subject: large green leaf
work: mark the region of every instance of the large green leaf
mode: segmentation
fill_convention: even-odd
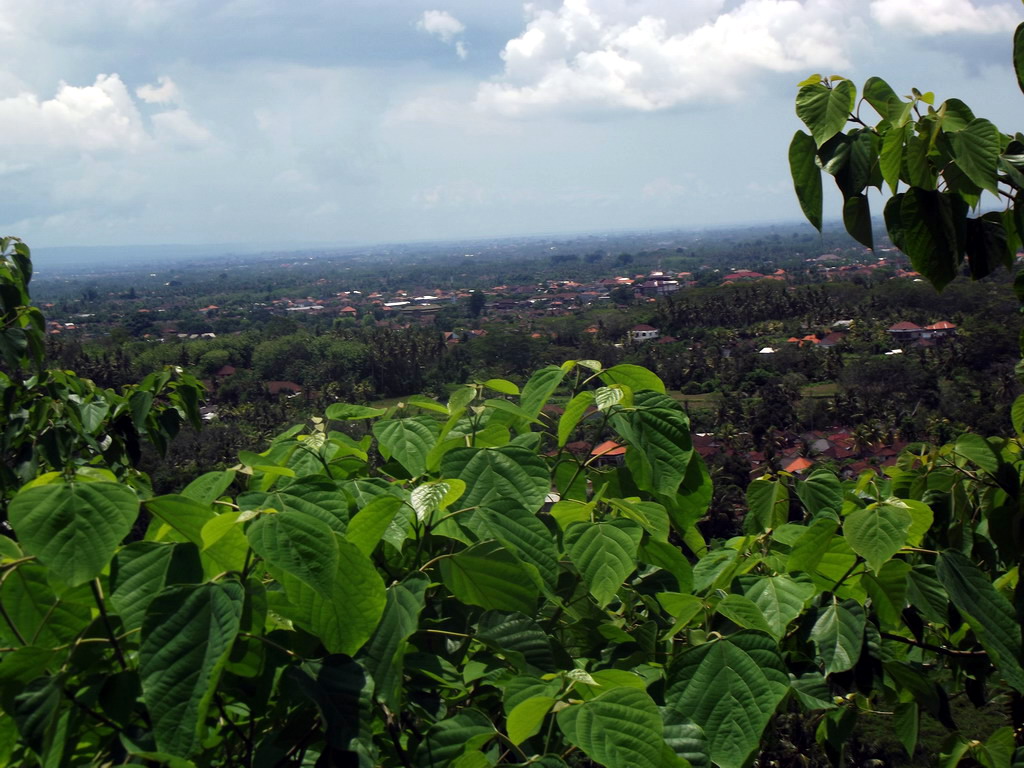
[[[738,626],[745,629],[754,629],[772,634],[772,630],[758,605],[749,598],[740,594],[731,593],[722,598],[717,604],[716,609],[719,614],[724,616]]]
[[[668,396],[649,391],[637,392],[634,400],[635,410],[628,413],[617,413],[612,419],[615,428],[631,447],[626,453],[626,462],[638,487],[673,498],[686,476],[692,452],[689,422],[685,412],[678,403]]]
[[[436,724],[429,729],[417,749],[414,764],[419,768],[448,768],[462,754],[480,748],[496,734],[495,728],[488,718],[479,710],[466,708],[461,710],[453,716]]]
[[[746,597],[752,600],[762,613],[771,633],[778,639],[786,634],[789,624],[797,618],[815,592],[814,585],[804,577],[800,580],[785,576],[763,576],[761,577],[745,577],[741,579]]]
[[[139,511],[139,501],[134,491],[128,486],[109,482],[62,482],[28,488],[17,494],[8,507],[8,519],[24,551],[36,556],[63,581],[73,587],[97,577],[107,565],[119,544],[131,530]]]
[[[211,506],[182,495],[166,495],[147,500],[144,506],[154,517],[147,534],[147,539],[158,541],[189,541],[200,549],[205,572],[209,577],[224,571],[242,570],[246,551],[244,537],[239,526],[230,524],[236,515],[228,513],[219,517],[213,511]],[[211,538],[212,531],[207,526],[223,527],[226,522],[227,527],[219,531],[219,535]]]
[[[0,603],[17,632],[8,627],[6,621],[0,622],[0,635],[7,645],[36,645],[42,647],[54,647],[70,643],[91,621],[94,604],[90,588],[85,586],[62,591],[58,596],[49,582],[49,570],[37,562],[23,563],[6,574],[0,594]]]
[[[872,224],[869,202],[866,194],[856,194],[849,197],[844,201],[843,210],[843,219],[845,228],[850,235],[867,248],[874,248]]]
[[[130,631],[141,627],[147,606],[167,583],[183,583],[202,580],[202,572],[197,549],[192,544],[149,542],[134,542],[121,549],[111,563],[109,602],[120,616],[126,630]]]
[[[206,713],[239,628],[243,605],[244,589],[236,581],[213,584],[171,586],[160,593],[150,604],[143,623],[139,656],[139,673],[143,690],[143,699],[152,720],[154,734],[159,751],[186,758],[197,750],[202,742]]]
[[[520,406],[529,418],[537,418],[541,411],[564,378],[566,371],[563,367],[550,366],[536,371],[527,382],[522,391],[520,398]]]
[[[429,580],[420,573],[388,588],[386,605],[379,624],[363,651],[362,663],[374,682],[374,697],[395,712],[402,710],[402,685],[404,665],[404,655],[408,639],[418,628],[420,614],[424,607],[424,597]]]
[[[912,187],[905,193],[892,197],[886,206],[886,223],[892,235],[894,231],[889,218],[894,215],[898,220],[898,247],[909,256],[915,269],[923,275],[940,291],[958,274],[961,251],[957,217],[961,218],[966,211],[966,204],[956,196]]]
[[[904,157],[904,149],[909,129],[908,125],[898,127],[893,126],[884,134],[879,159],[880,170],[885,181],[894,195],[897,191]]]
[[[550,489],[550,475],[546,463],[533,451],[513,446],[506,446],[501,448],[459,448],[447,453],[442,462],[442,475],[449,477],[454,477],[465,482],[467,489],[460,502],[463,507],[482,506],[493,500],[504,499],[516,499],[529,511],[535,511],[542,506]]]
[[[665,385],[659,377],[648,369],[641,366],[630,364],[620,364],[601,372],[598,376],[609,386],[617,384],[629,387],[634,393],[643,390],[650,390],[662,394],[666,393]]]
[[[593,391],[588,390],[579,393],[573,397],[565,407],[558,424],[558,443],[560,447],[566,444],[588,408],[592,406],[595,396]]]
[[[863,97],[883,118],[890,119],[894,108],[899,108],[900,98],[886,81],[878,77],[870,77],[865,82],[863,88]]]
[[[664,725],[663,736],[666,743],[679,758],[687,761],[692,768],[707,768],[710,764],[707,742],[702,729],[698,725],[675,710],[667,707],[660,708]]]
[[[349,516],[348,502],[335,482],[317,477],[301,477],[294,482],[283,488],[269,492],[250,492],[241,494],[236,501],[242,510],[271,508],[281,512],[288,510],[298,512],[320,519],[336,532],[341,533],[345,532]]]
[[[386,459],[393,458],[399,462],[413,478],[426,472],[426,457],[437,441],[440,430],[438,423],[428,416],[420,417],[383,420],[375,422],[372,429],[379,442],[381,453]]]
[[[822,226],[822,215],[823,195],[820,169],[816,161],[816,144],[813,137],[801,131],[796,131],[789,147],[789,159],[791,175],[797,197],[804,215],[813,226],[820,231]]]
[[[551,639],[536,621],[530,617],[518,612],[489,611],[480,618],[474,638],[503,654],[508,661],[522,671],[543,672],[553,672],[555,668]]]
[[[775,642],[769,635],[753,631],[742,631],[731,636],[684,650],[668,670],[665,698],[667,705],[702,728],[706,737],[712,761],[723,768],[742,768],[758,747],[762,734],[776,708],[788,692],[789,680]]]
[[[511,500],[496,500],[478,510],[473,519],[482,538],[495,539],[524,562],[534,566],[543,582],[551,591],[555,590],[559,569],[558,559],[554,540],[551,533],[539,518]]]
[[[838,514],[842,509],[844,494],[841,482],[832,471],[825,470],[815,470],[805,479],[796,484],[795,489],[798,497],[813,518],[823,511],[830,510]]]
[[[746,495],[748,511],[748,530],[755,530],[755,525],[758,532],[771,530],[779,527],[787,522],[789,513],[789,492],[787,486],[778,480],[761,477],[750,482],[747,488]]]
[[[487,609],[516,611],[529,615],[534,614],[539,591],[525,565],[510,552],[495,541],[484,541],[440,561],[441,578],[444,584],[456,598],[466,604],[479,606]]]
[[[268,570],[282,586],[286,600],[273,603],[275,609],[317,636],[330,652],[353,654],[369,639],[383,612],[386,601],[385,587],[372,562],[354,545],[337,535],[322,520],[300,513],[287,512],[262,516],[249,527],[248,536],[252,549],[263,558]]]
[[[940,553],[936,566],[936,574],[949,595],[950,599],[964,617],[987,652],[995,666],[1010,685],[1019,692],[1024,693],[1024,670],[1021,666],[1021,632],[1013,607],[1007,599],[994,588],[990,579],[981,569],[959,552],[950,550]]]
[[[979,187],[998,195],[998,159],[1000,151],[1000,136],[997,127],[989,121],[981,118],[975,118],[966,128],[953,134],[953,144],[956,153],[955,160],[960,169]]]
[[[796,111],[798,116],[810,130],[817,146],[821,147],[824,143],[841,131],[853,109],[856,97],[856,89],[850,81],[842,80],[830,88],[822,83],[804,86],[799,90],[796,100]]]
[[[864,641],[865,619],[862,608],[855,605],[842,605],[835,599],[821,611],[811,631],[810,636],[824,665],[826,675],[851,669],[858,661]]]
[[[234,480],[236,472],[233,470],[207,472],[193,480],[181,491],[182,495],[204,504],[210,504],[224,494]]]
[[[905,606],[908,586],[908,575],[912,568],[910,564],[900,560],[890,560],[876,574],[865,574],[862,583],[872,600],[872,605],[882,630],[897,630],[906,625],[901,614]]]
[[[905,544],[912,521],[910,513],[905,509],[893,505],[879,504],[856,510],[846,517],[843,524],[843,534],[852,550],[864,558],[872,570],[876,572]]]
[[[521,702],[512,709],[507,718],[507,730],[509,739],[514,745],[518,745],[538,733],[544,720],[557,700],[550,696],[535,696]]]
[[[1013,63],[1019,87],[1022,92],[1024,92],[1024,22],[1015,29],[1013,41]]]
[[[617,593],[626,577],[636,569],[638,547],[643,534],[641,526],[629,520],[614,520],[609,522],[587,523],[573,523],[566,530],[564,538],[567,555],[577,567],[589,591],[600,607],[605,607]]]
[[[646,692],[631,688],[615,688],[583,704],[576,718],[575,729],[575,743],[597,764],[607,766],[629,766],[633,768],[661,768],[664,744],[662,719],[655,703]]]

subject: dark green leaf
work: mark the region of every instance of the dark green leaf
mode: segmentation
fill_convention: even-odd
[[[866,247],[873,249],[873,235],[870,208],[867,196],[863,194],[849,196],[845,201],[843,208],[843,215],[844,225],[848,233],[855,239]]]
[[[967,127],[953,135],[953,145],[956,151],[955,161],[960,169],[979,187],[998,195],[997,173],[1000,148],[1000,137],[998,129],[988,120],[976,118]]]
[[[496,734],[494,726],[486,716],[477,709],[463,709],[453,716],[434,725],[426,733],[416,752],[415,765],[419,768],[448,768],[452,762],[465,752],[479,749]]]
[[[1021,632],[1012,606],[1008,600],[994,588],[991,581],[985,573],[963,555],[952,549],[939,554],[936,571],[939,580],[949,595],[950,599],[966,620],[1000,672],[1009,684],[1019,692],[1024,692],[1024,670],[1021,666]]]
[[[598,764],[608,766],[629,766],[633,768],[662,768],[663,724],[657,706],[646,692],[630,688],[615,688],[583,704],[577,716],[575,729],[576,745]]]
[[[262,516],[252,523],[247,532],[251,546],[265,561],[268,569],[281,585],[288,602],[276,603],[276,609],[301,626],[317,635],[330,652],[353,654],[369,639],[383,612],[386,601],[385,587],[372,562],[354,545],[334,533],[325,522],[295,511]]]
[[[796,131],[789,148],[789,156],[790,170],[796,194],[802,210],[809,222],[820,231],[822,226],[822,211],[823,197],[820,170],[816,161],[816,145],[813,138],[802,131]]]
[[[702,728],[708,743],[711,760],[723,768],[741,768],[758,747],[764,730],[789,688],[789,681],[775,642],[769,635],[752,631],[743,631],[728,637],[683,650],[670,668],[667,675],[666,704],[680,714],[693,720]]]
[[[687,761],[694,768],[709,768],[710,764],[707,741],[702,729],[698,725],[675,710],[667,707],[660,707],[664,725],[663,736],[666,743],[679,758]]]
[[[406,641],[418,628],[420,615],[424,606],[424,594],[430,580],[418,574],[403,582],[390,586],[387,590],[386,605],[379,624],[363,651],[363,663],[375,683],[375,698],[396,712],[402,710],[402,686]]]
[[[188,757],[200,746],[205,726],[205,718],[222,670],[239,629],[244,593],[242,586],[236,582],[168,587],[150,603],[143,626],[139,654],[139,672],[143,689],[143,698],[152,720],[154,733],[159,750],[180,757]]]
[[[456,598],[467,604],[480,606],[486,609],[516,611],[529,615],[534,613],[539,592],[526,567],[514,555],[495,541],[487,541],[472,546],[440,561],[441,579]]]
[[[958,233],[958,224],[954,218],[963,212],[955,210],[953,198],[943,193],[912,188],[904,194],[893,198],[890,203],[899,197],[900,248],[909,256],[915,268],[940,291],[957,275],[961,258],[960,239]]]
[[[568,527],[565,533],[566,552],[579,571],[590,592],[600,607],[605,607],[615,596],[626,577],[636,569],[637,551],[643,532],[639,525],[627,520],[615,520],[610,522],[588,523],[574,523]]]
[[[498,499],[516,499],[527,511],[536,511],[542,506],[550,489],[550,476],[547,464],[534,452],[514,445],[500,448],[458,448],[446,454],[442,462],[442,475],[463,480],[468,489],[460,501],[462,507],[481,506]]]

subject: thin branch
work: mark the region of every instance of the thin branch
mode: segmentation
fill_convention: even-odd
[[[118,642],[108,615],[106,611],[102,590],[98,577],[90,582],[90,586],[112,646],[115,656],[123,670],[128,670],[129,667]]]
[[[882,632],[880,637],[932,652],[955,658],[972,658],[985,657],[988,655],[986,651],[965,651],[947,648],[914,640],[898,635],[886,632]]]

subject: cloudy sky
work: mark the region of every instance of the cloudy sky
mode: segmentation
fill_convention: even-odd
[[[1009,66],[1011,30],[1024,16],[1020,0],[536,0],[13,0],[0,0],[0,174],[4,187],[0,229],[37,245],[395,241],[531,233],[674,227],[794,220],[800,216],[787,176],[786,147],[798,123],[792,109],[796,82],[815,72],[884,77],[902,94],[914,87],[960,98],[1008,132],[1024,128],[1024,101]]]

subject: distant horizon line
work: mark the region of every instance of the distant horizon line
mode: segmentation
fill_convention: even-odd
[[[708,231],[740,230],[779,226],[812,226],[804,219],[793,218],[726,224],[711,224],[703,226],[639,226],[608,229],[580,230],[556,230],[484,235],[463,235],[448,237],[428,237],[403,240],[362,240],[274,241],[267,242],[237,241],[194,243],[157,243],[46,245],[34,245],[30,240],[22,238],[35,254],[50,255],[69,251],[152,250],[183,249],[229,255],[233,249],[244,250],[246,255],[278,251],[291,252],[314,249],[431,245],[454,244],[484,241],[499,241],[519,239],[570,238],[639,234],[676,233],[696,233]],[[823,221],[823,227],[827,229],[836,226],[842,227],[842,220],[836,219]]]

